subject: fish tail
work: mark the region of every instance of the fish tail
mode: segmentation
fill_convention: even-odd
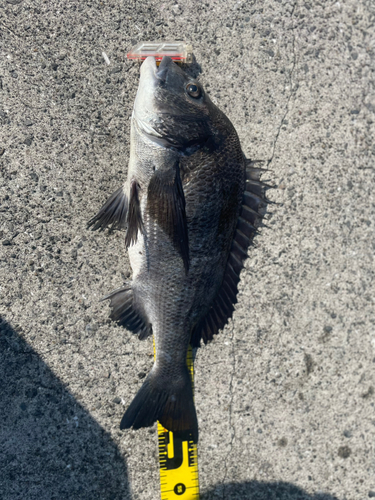
[[[124,429],[132,427],[135,429],[152,426],[158,420],[165,429],[174,432],[188,432],[192,434],[194,442],[198,442],[198,423],[193,398],[193,394],[190,376],[186,366],[180,376],[176,377],[177,380],[165,380],[160,374],[157,369],[153,369],[138,392],[121,420],[120,429]]]

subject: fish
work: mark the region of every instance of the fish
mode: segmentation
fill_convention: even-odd
[[[115,191],[87,225],[94,230],[125,230],[125,242],[132,270],[132,279],[102,299],[110,301],[111,319],[144,339],[154,335],[156,356],[153,367],[121,420],[120,429],[150,427],[158,420],[166,430],[178,433],[190,433],[194,442],[198,442],[198,424],[190,376],[186,362],[188,346],[199,347],[202,341],[206,344],[224,327],[232,316],[237,298],[240,275],[253,237],[260,225],[267,200],[265,192],[267,186],[261,179],[263,169],[245,157],[236,131],[230,120],[211,100],[200,82],[190,76],[168,57],[164,57],[158,67],[154,57],[149,57],[143,62],[131,120],[129,165],[126,182]]]

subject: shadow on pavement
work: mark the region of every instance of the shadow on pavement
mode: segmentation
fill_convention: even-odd
[[[126,464],[117,447],[109,435],[74,398],[37,354],[20,336],[5,319],[0,316],[0,468],[0,484],[1,498],[8,500],[131,500]],[[338,500],[331,495],[322,493],[310,494],[290,483],[278,482],[273,483],[251,481],[243,483],[231,483],[217,486],[202,494],[200,500]]]
[[[119,451],[109,435],[74,398],[36,353],[0,315],[0,471],[0,490],[2,499],[69,500],[77,499],[124,500],[130,499],[126,464]]]
[[[218,499],[227,500],[337,500],[337,498],[325,493],[310,494],[298,487],[290,483],[282,482],[267,483],[267,482],[250,481],[239,483],[230,483],[223,485],[217,486],[201,495],[200,500],[214,500]]]

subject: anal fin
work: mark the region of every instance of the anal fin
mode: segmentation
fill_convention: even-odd
[[[146,321],[141,313],[137,309],[134,303],[134,293],[131,287],[125,285],[113,291],[102,299],[101,301],[110,299],[110,306],[112,310],[110,316],[111,319],[120,325],[139,335],[138,336],[141,341],[152,334],[152,326]]]

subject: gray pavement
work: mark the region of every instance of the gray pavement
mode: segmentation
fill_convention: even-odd
[[[129,122],[138,81],[138,66],[124,60],[127,49],[139,39],[178,38],[192,41],[201,79],[211,97],[234,123],[247,156],[268,162],[269,177],[278,187],[268,194],[277,203],[269,207],[267,225],[257,237],[241,277],[240,293],[233,320],[214,342],[198,351],[196,361],[196,403],[200,428],[199,471],[203,499],[265,499],[354,500],[375,497],[375,324],[374,303],[375,197],[374,193],[375,127],[375,3],[369,0],[323,1],[221,1],[157,2],[0,0],[0,326],[0,498],[5,500],[120,499],[159,499],[156,429],[120,432],[119,420],[152,364],[152,340],[142,342],[108,320],[109,307],[98,298],[120,285],[130,272],[122,234],[91,233],[84,224],[126,177],[129,148]]]

